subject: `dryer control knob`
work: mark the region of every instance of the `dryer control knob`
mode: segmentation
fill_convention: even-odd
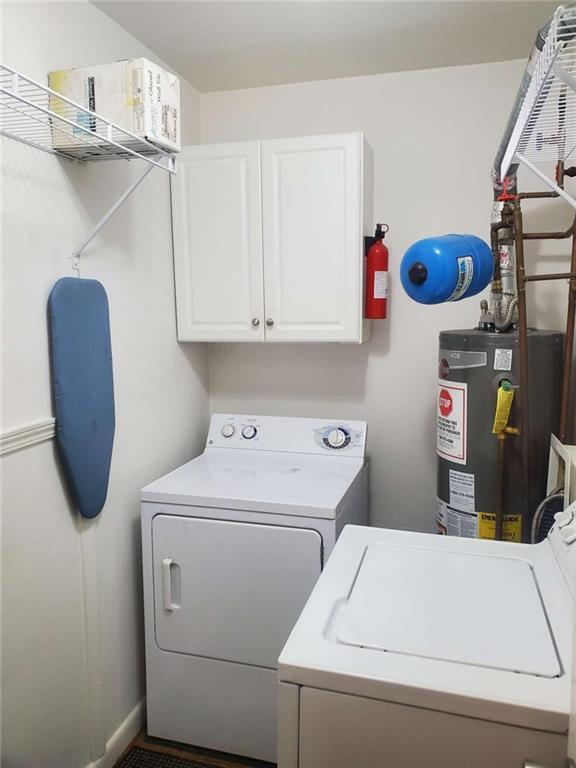
[[[569,509],[562,511],[558,512],[554,515],[554,519],[556,523],[558,528],[562,528],[571,523],[574,518],[573,513]]]
[[[257,432],[257,431],[256,427],[249,425],[242,428],[242,436],[246,439],[250,439],[254,438]]]
[[[339,448],[343,446],[346,441],[348,436],[344,430],[339,428],[334,428],[336,429],[331,430],[328,436],[328,442],[331,447],[335,448]]]
[[[235,428],[233,424],[224,424],[221,429],[221,433],[223,437],[228,438],[232,437],[233,436],[235,432]]]

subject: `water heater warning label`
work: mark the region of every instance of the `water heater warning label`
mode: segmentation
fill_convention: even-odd
[[[467,383],[454,383],[440,380],[438,384],[437,409],[437,452],[441,457],[458,464],[466,464],[467,458]]]
[[[449,471],[449,483],[450,505],[452,507],[465,512],[475,512],[475,475],[451,469]]]
[[[437,513],[436,517],[437,529],[438,534],[457,536],[468,538],[477,538],[478,532],[478,522],[476,513],[466,513],[452,508],[441,499],[437,497]]]
[[[507,371],[511,371],[512,367],[513,349],[495,349],[494,360],[494,370]]]

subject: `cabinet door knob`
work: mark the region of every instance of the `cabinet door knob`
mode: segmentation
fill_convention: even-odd
[[[253,327],[258,327],[260,323],[260,320],[257,318],[253,318],[251,322]]]
[[[266,324],[268,327],[272,327],[274,323],[273,319],[271,318],[267,318],[266,323]]]

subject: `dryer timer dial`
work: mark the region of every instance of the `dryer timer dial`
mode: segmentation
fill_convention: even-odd
[[[334,449],[341,449],[345,447],[350,443],[351,437],[350,433],[346,428],[340,426],[329,429],[325,434],[323,440],[324,444],[329,448]]]

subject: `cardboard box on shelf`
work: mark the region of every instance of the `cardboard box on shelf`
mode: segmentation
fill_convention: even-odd
[[[48,76],[50,88],[125,130],[162,148],[176,152],[180,150],[180,84],[178,78],[145,58],[140,58],[105,64],[50,72]],[[103,125],[83,111],[75,110],[62,100],[53,95],[50,100],[50,107],[52,111],[94,132],[103,132]],[[63,130],[59,130],[54,120],[52,134],[53,148],[72,152],[86,146],[86,134],[82,129],[67,127]],[[112,139],[130,147],[130,139],[118,131],[112,131]],[[96,144],[93,137],[87,136],[91,144]]]

